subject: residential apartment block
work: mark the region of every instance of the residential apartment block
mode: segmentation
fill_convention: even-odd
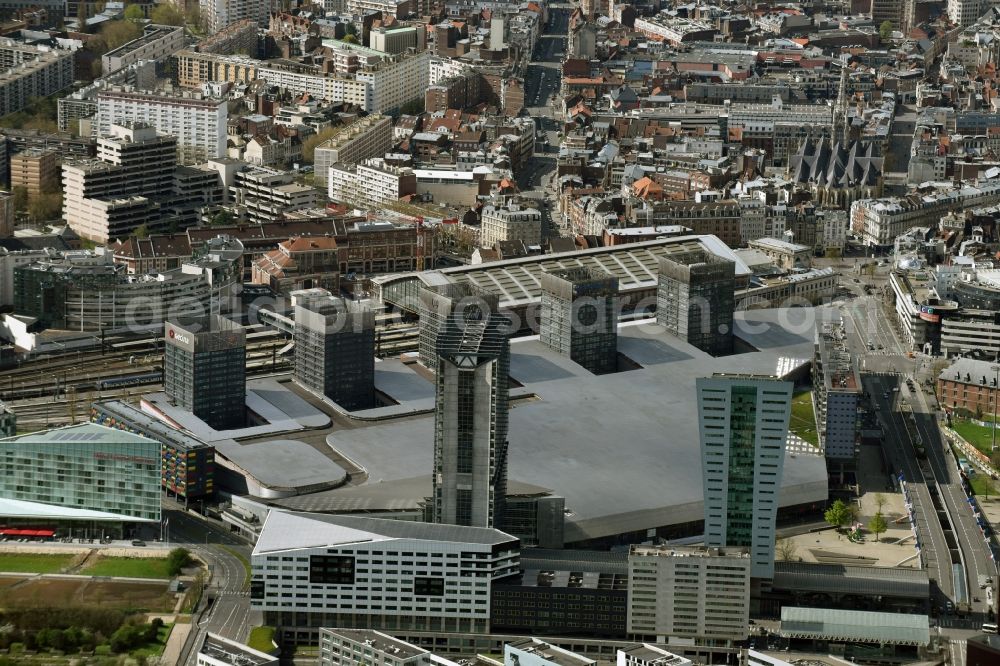
[[[346,45],[337,47],[325,66],[283,62],[257,60],[240,55],[222,55],[184,51],[178,52],[178,82],[181,87],[199,88],[210,80],[246,84],[259,79],[297,95],[306,94],[335,103],[341,102],[358,106],[369,113],[396,113],[405,103],[422,98],[428,85],[430,53],[410,48],[400,53],[384,53],[362,47]]]
[[[331,200],[362,208],[376,207],[382,204],[398,201],[402,196],[416,193],[416,176],[412,168],[388,166],[382,159],[373,158],[358,164],[334,164],[328,170],[328,195]]]
[[[49,96],[70,86],[73,81],[73,52],[69,50],[54,49],[46,46],[34,46],[8,39],[0,39],[0,103],[0,115],[5,115],[22,110],[32,99]]]
[[[190,211],[215,196],[210,192],[222,186],[216,177],[189,183],[198,191],[185,191],[175,179],[177,155],[175,137],[158,135],[155,129],[142,122],[127,122],[111,126],[109,133],[98,140],[98,159],[69,161],[62,166],[63,216],[69,226],[83,237],[101,243],[128,236],[137,228],[144,225],[147,231],[158,230],[165,212],[182,216],[182,207]]]
[[[316,146],[314,157],[314,171],[317,184],[327,190],[329,179],[329,167],[337,163],[355,164],[371,158],[381,158],[393,146],[392,118],[376,114],[361,118],[340,128],[336,135]]]
[[[60,179],[59,156],[57,151],[50,149],[36,149],[32,148],[16,153],[10,157],[10,188],[23,187],[29,196],[33,197],[58,191]]]
[[[105,75],[109,74],[135,63],[145,60],[150,61],[162,61],[184,47],[185,43],[185,29],[181,26],[157,25],[146,25],[142,36],[106,53],[102,57],[102,68]]]
[[[200,14],[209,34],[216,34],[232,24],[245,20],[251,20],[262,27],[267,25],[268,13],[271,7],[269,3],[263,0],[199,0]]]
[[[847,335],[843,321],[817,323],[815,354],[812,368],[813,384],[813,398],[820,442],[828,459],[853,460],[856,456],[859,419],[858,412],[864,390],[862,386],[856,363],[847,344]]]
[[[128,86],[115,86],[98,92],[95,131],[97,136],[104,136],[110,133],[112,125],[128,121],[139,121],[147,123],[160,133],[177,138],[178,161],[182,164],[194,164],[226,155],[227,136],[226,131],[228,112],[225,100],[185,91],[180,93],[156,92],[144,92]]]
[[[256,166],[249,169],[244,169],[236,172],[233,185],[230,189],[233,203],[253,222],[267,222],[280,220],[287,212],[314,207],[316,201],[316,189],[295,182],[293,173],[265,167]]]
[[[493,247],[497,242],[514,241],[522,242],[527,246],[541,245],[541,212],[537,208],[525,206],[512,200],[502,200],[485,205],[481,212],[481,233],[480,244],[484,247]]]

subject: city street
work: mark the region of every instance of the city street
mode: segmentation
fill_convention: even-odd
[[[865,374],[863,378],[863,384],[879,417],[885,437],[884,450],[891,469],[905,480],[916,524],[917,537],[920,541],[922,561],[931,579],[937,583],[936,588],[932,587],[932,602],[939,606],[954,596],[954,584],[951,558],[946,537],[934,506],[930,488],[926,484],[917,460],[916,449],[908,434],[902,415],[895,404],[898,395],[892,391],[900,383],[897,377]]]
[[[250,609],[248,574],[244,562],[248,562],[251,549],[246,543],[231,534],[219,523],[176,509],[165,509],[164,515],[169,521],[168,528],[171,545],[182,545],[207,562],[211,571],[211,582],[206,589],[201,606],[211,603],[203,614],[192,632],[180,663],[193,665],[196,661],[196,652],[189,648],[199,644],[207,631],[240,641],[246,641],[250,628],[259,624]]]
[[[864,382],[884,429],[886,453],[894,469],[902,472],[913,491],[911,496],[924,555],[930,575],[937,583],[942,596],[937,599],[938,604],[968,600],[972,613],[966,621],[942,616],[942,627],[975,627],[988,619],[985,597],[979,595],[978,582],[980,574],[995,577],[996,567],[991,558],[989,546],[983,537],[971,509],[954,460],[941,438],[935,399],[927,393],[919,380],[911,391],[904,377],[916,374],[927,362],[919,353],[911,359],[895,334],[890,317],[876,296],[861,296],[839,306],[847,327],[849,345],[860,361]],[[927,469],[921,470],[914,445],[899,409],[902,400],[911,405],[917,441],[924,445],[927,455]],[[952,572],[952,564],[958,564],[964,575],[956,581]],[[928,470],[932,477],[923,482]]]
[[[540,204],[543,217],[542,239],[560,235],[558,224],[552,222],[551,215],[556,213],[555,178],[557,157],[561,138],[557,107],[561,85],[561,63],[567,48],[567,36],[570,5],[557,5],[549,7],[549,23],[544,34],[539,39],[534,51],[532,63],[528,65],[525,75],[525,102],[528,113],[535,120],[537,136],[535,154],[519,175],[518,184],[524,196],[544,203]]]

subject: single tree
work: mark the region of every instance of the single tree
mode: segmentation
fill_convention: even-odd
[[[184,548],[175,548],[169,552],[167,559],[168,573],[172,576],[178,575],[184,567],[189,566],[192,561],[191,552]]]
[[[891,21],[887,20],[881,23],[879,27],[879,36],[882,41],[886,41],[890,39],[892,35],[893,30],[893,26]]]
[[[991,452],[990,457],[990,464],[996,469],[1000,469],[1000,448],[996,451]]]
[[[778,559],[782,561],[793,561],[796,559],[797,551],[797,546],[794,541],[786,537],[777,538],[775,546]]]
[[[15,211],[23,211],[27,209],[29,198],[27,188],[24,186],[16,186],[12,188],[13,202]]]
[[[124,15],[125,20],[135,22],[140,21],[145,18],[145,13],[141,5],[137,4],[130,4],[125,8]]]
[[[100,34],[103,39],[103,43],[107,51],[115,49],[124,44],[140,37],[142,33],[142,29],[138,24],[131,22],[122,20],[109,22],[102,27]]]
[[[417,115],[423,113],[425,108],[425,101],[423,97],[418,97],[403,104],[400,108],[400,112],[405,115]]]
[[[32,198],[28,206],[28,212],[33,221],[37,223],[52,220],[58,217],[62,208],[62,195],[59,193],[42,194]]]
[[[227,226],[233,224],[234,220],[232,213],[227,210],[221,210],[212,217],[211,224],[215,226]]]
[[[848,505],[838,499],[825,511],[824,516],[825,521],[839,530],[851,522],[851,514]]]
[[[311,164],[314,160],[314,155],[316,147],[334,136],[342,129],[338,126],[336,127],[328,127],[318,132],[307,137],[302,143],[302,160]]]
[[[188,9],[185,18],[186,23],[195,31],[202,32],[203,30],[202,20],[200,12],[200,4],[194,3]]]
[[[136,238],[141,239],[148,238],[149,234],[149,230],[148,225],[142,224],[134,229],[133,234]]]
[[[358,44],[359,41],[356,35],[352,34],[348,34],[343,37],[342,42],[350,44]]]
[[[888,527],[887,522],[880,511],[874,515],[869,521],[868,526],[869,531],[876,535],[876,541],[878,542],[880,534],[885,532]]]
[[[156,4],[150,15],[152,23],[160,25],[164,25],[183,26],[185,22],[184,14],[171,3],[167,2]]]
[[[876,493],[873,499],[877,507],[877,513],[881,514],[883,507],[887,504],[888,500],[883,493]]]

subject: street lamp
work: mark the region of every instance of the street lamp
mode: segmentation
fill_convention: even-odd
[[[995,381],[993,387],[993,403],[994,407],[993,412],[993,420],[991,425],[992,435],[992,442],[991,451],[996,451],[996,436],[997,414],[997,395],[1000,390],[1000,365],[994,365],[990,367],[995,373]]]

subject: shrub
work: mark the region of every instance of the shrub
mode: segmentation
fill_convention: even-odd
[[[176,548],[171,550],[167,557],[168,565],[168,573],[172,576],[178,575],[183,569],[191,564],[192,560],[191,554],[187,549],[181,548]]]

